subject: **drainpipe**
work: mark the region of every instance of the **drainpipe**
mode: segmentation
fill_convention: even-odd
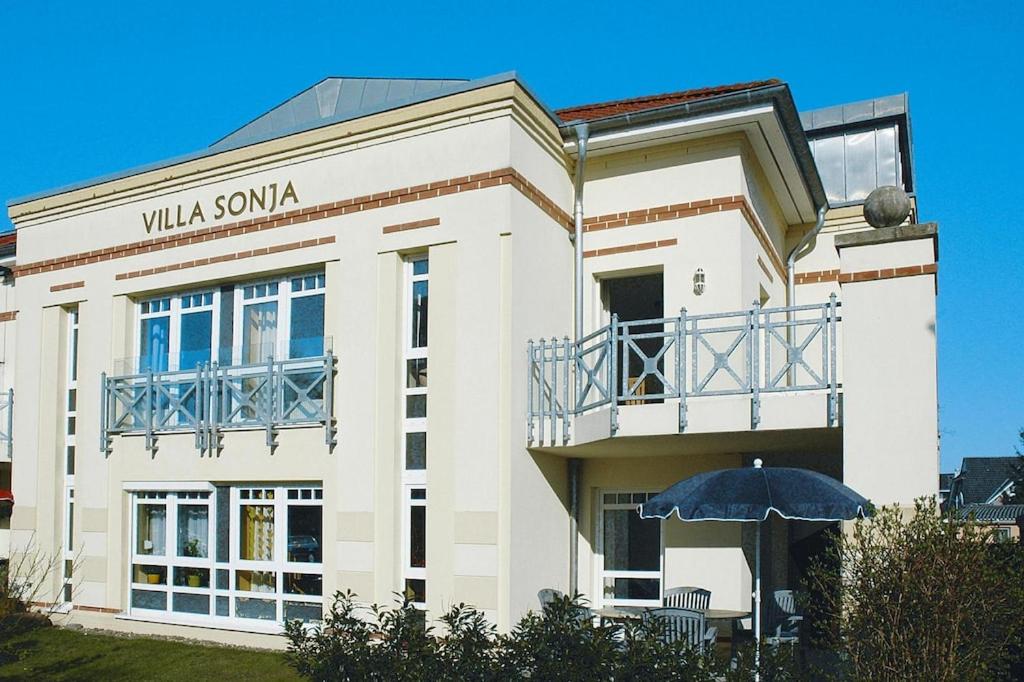
[[[578,342],[584,335],[583,218],[583,189],[589,127],[585,122],[574,127],[577,143],[577,157],[574,186],[574,230],[573,234],[574,254],[574,340]],[[582,461],[577,458],[570,458],[567,463],[570,522],[569,551],[569,594],[573,596],[579,592],[578,575],[578,534],[580,507],[579,502],[579,486]]]
[[[569,479],[570,515],[570,537],[569,550],[570,554],[569,569],[569,595],[574,596],[579,592],[578,573],[578,525],[580,509],[579,500],[579,485],[582,460],[578,458],[570,458],[567,462]]]
[[[583,278],[583,203],[584,175],[587,152],[587,145],[589,134],[589,125],[582,123],[575,126],[574,130],[577,138],[577,158],[574,187],[574,234],[573,238],[575,263],[574,268],[575,281],[574,290],[575,296],[574,317],[574,336],[577,343],[583,336],[584,305]]]
[[[815,238],[822,228],[828,208],[827,202],[818,209],[816,223],[813,229],[804,235],[800,242],[789,254],[787,260],[787,305],[792,306],[796,305],[795,298],[795,261],[798,254],[811,240]]]
[[[816,223],[813,229],[804,235],[798,244],[789,254],[787,258],[787,306],[791,307],[796,305],[795,288],[795,261],[797,256],[818,234],[823,226],[826,213],[829,207],[827,201],[818,209]],[[795,383],[796,367],[791,364],[787,372],[790,385]],[[793,326],[787,325],[787,341],[791,346],[793,343]],[[792,322],[793,318],[793,313],[791,309],[787,314],[787,321]]]

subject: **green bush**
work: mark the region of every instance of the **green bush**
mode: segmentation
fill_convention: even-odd
[[[546,605],[542,614],[528,613],[508,635],[499,635],[480,612],[460,603],[442,617],[443,634],[437,634],[423,622],[423,613],[404,600],[394,608],[359,607],[351,592],[337,593],[323,623],[309,628],[293,620],[286,625],[290,662],[301,675],[312,680],[348,681],[353,680],[497,682],[519,680],[622,680],[628,682],[710,681],[721,678],[725,666],[710,653],[702,654],[682,642],[664,643],[658,623],[637,623],[621,629],[594,624],[580,598],[563,598]]]
[[[896,508],[880,508],[871,519],[857,521],[849,532],[837,535],[830,554],[811,572],[809,590],[818,597],[808,605],[812,619],[818,623],[816,648],[834,652],[830,666],[819,675],[840,679],[887,681],[928,680],[934,682],[1009,679],[1015,660],[1019,664],[1021,638],[1024,633],[1024,559],[1019,543],[995,542],[991,531],[971,520],[965,522],[939,512],[934,500],[919,500],[912,514]],[[839,571],[826,566],[842,566]]]

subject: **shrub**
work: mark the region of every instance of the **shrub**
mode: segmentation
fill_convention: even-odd
[[[397,681],[448,680],[495,682],[519,680],[616,680],[644,682],[714,680],[722,670],[711,653],[701,654],[681,642],[663,643],[658,623],[637,623],[623,629],[595,625],[580,598],[563,598],[546,605],[542,614],[528,613],[508,636],[499,635],[481,613],[461,603],[441,617],[445,632],[439,636],[423,622],[423,613],[404,600],[394,608],[356,606],[352,592],[337,593],[322,624],[309,627],[295,621],[286,624],[290,663],[304,677],[314,680],[392,680]]]
[[[809,589],[819,596],[810,606],[813,619],[829,625],[819,629],[819,643],[835,652],[841,665],[828,672],[833,677],[884,681],[893,680],[988,680],[1006,678],[1024,633],[1024,572],[1020,544],[995,543],[990,531],[970,520],[962,522],[950,515],[940,516],[934,500],[919,500],[912,515],[893,507],[880,509],[871,519],[856,521],[850,533],[837,535],[830,556],[811,571]],[[829,563],[843,567],[840,571],[823,568]]]

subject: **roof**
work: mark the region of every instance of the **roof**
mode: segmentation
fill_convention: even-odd
[[[518,78],[514,71],[472,80],[329,78],[291,98],[204,149],[194,152],[8,200],[7,205],[12,206],[168,167],[293,134],[399,108],[455,94],[474,90],[505,82],[516,81],[544,108],[543,104]],[[357,93],[356,82],[365,82],[362,91]],[[388,86],[370,85],[368,81],[378,81]],[[342,81],[351,81],[342,93]],[[336,96],[332,103],[331,94],[337,85]],[[555,120],[554,114],[547,112]]]
[[[551,112],[513,72],[472,80],[446,79],[379,79],[334,77],[325,79],[285,101],[202,150],[56,188],[9,200],[8,207],[157,170],[298,133],[427,101],[507,82],[517,82],[554,121],[565,129],[569,122],[578,120],[599,121],[605,126],[635,125],[629,114],[645,112],[644,116],[674,115],[678,108],[686,108],[685,116],[698,114],[688,109],[693,105],[699,109],[728,108],[745,105],[759,99],[772,102],[778,109],[785,135],[789,136],[799,171],[808,185],[813,204],[825,203],[825,194],[809,148],[803,138],[799,116],[787,86],[778,78],[702,88],[578,106]]]
[[[17,233],[14,229],[10,231],[2,234],[0,234],[0,258],[6,258],[16,254],[16,249]]]
[[[939,491],[946,491],[950,490],[951,485],[955,475],[954,473],[939,473]]]
[[[1020,457],[1012,456],[1010,457],[964,457],[960,471],[953,482],[950,495],[958,505],[969,505],[975,503],[987,503],[1010,481],[1015,480],[1023,471]]]
[[[405,105],[418,98],[442,95],[466,83],[467,79],[409,79],[329,77],[292,97],[211,145],[211,149],[227,149],[281,136],[300,129],[308,129],[339,120],[355,118],[368,114]]]
[[[993,523],[1015,523],[1018,518],[1024,517],[1024,504],[1017,504],[1005,505],[973,503],[961,508],[958,513],[959,518],[965,519],[972,514],[978,522]]]
[[[580,105],[556,110],[555,114],[563,121],[589,121],[629,113],[653,109],[711,98],[722,95],[764,87],[783,84],[781,80],[775,79],[764,80],[700,88],[647,96]]]
[[[909,110],[907,93],[899,94],[801,112],[800,116],[804,129],[810,134],[816,131],[838,127],[845,127],[898,116],[906,117]]]

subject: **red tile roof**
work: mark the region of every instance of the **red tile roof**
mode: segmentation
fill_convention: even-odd
[[[762,87],[781,84],[779,79],[765,80],[695,89],[655,95],[576,106],[554,111],[563,121],[584,120],[588,121],[615,115],[669,106]]]
[[[4,234],[0,234],[0,247],[16,243],[17,237],[17,233],[13,231]]]

